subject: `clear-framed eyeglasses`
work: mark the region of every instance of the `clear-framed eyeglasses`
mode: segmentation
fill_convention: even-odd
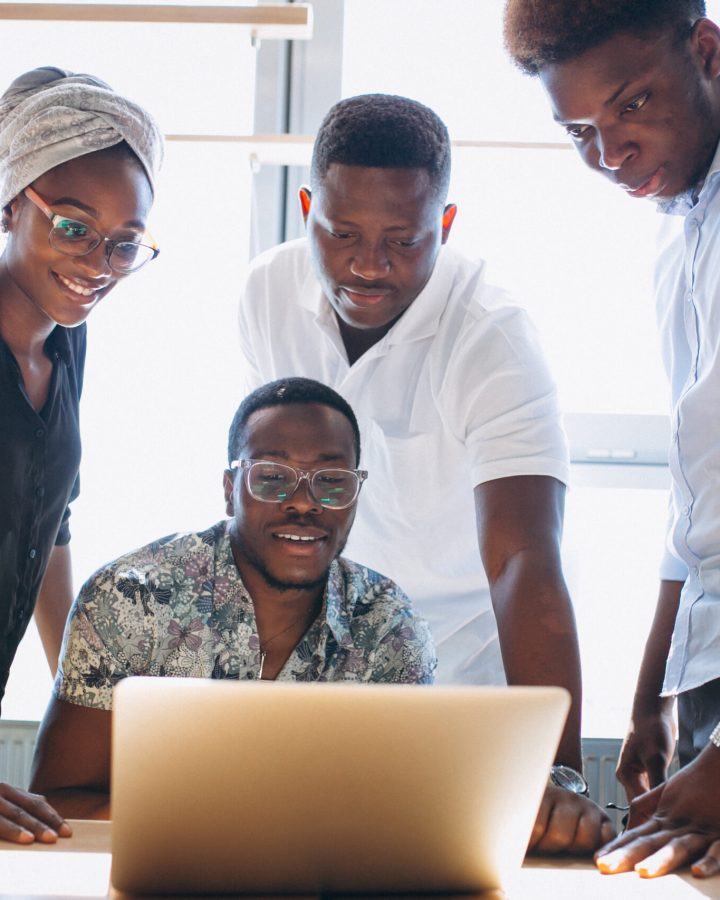
[[[129,274],[137,271],[159,254],[159,249],[147,231],[141,236],[144,240],[114,240],[106,237],[86,223],[53,212],[32,187],[26,187],[23,192],[28,199],[50,220],[51,226],[48,238],[50,245],[59,252],[72,257],[81,257],[95,250],[101,243],[105,242],[108,264],[113,271],[119,274]]]
[[[264,502],[281,503],[293,496],[303,478],[307,483],[309,490],[315,501],[325,508],[337,510],[346,509],[354,503],[367,476],[367,471],[338,468],[322,468],[309,472],[298,470],[291,466],[273,461],[246,459],[235,459],[230,464],[231,469],[244,469],[246,489],[254,499]]]

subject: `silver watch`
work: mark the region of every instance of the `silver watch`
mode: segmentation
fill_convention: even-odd
[[[550,776],[549,783],[579,795],[585,796],[589,796],[589,787],[584,775],[568,765],[553,765],[550,770]]]

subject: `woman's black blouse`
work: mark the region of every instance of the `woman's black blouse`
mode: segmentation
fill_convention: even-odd
[[[0,338],[0,701],[3,696],[11,663],[31,616],[53,546],[67,544],[70,539],[68,503],[79,494],[79,466],[81,451],[79,424],[79,407],[86,348],[86,325],[71,329],[57,326],[46,341],[45,352],[53,360],[53,372],[47,399],[39,414],[33,409],[24,391],[20,370],[12,353]]]

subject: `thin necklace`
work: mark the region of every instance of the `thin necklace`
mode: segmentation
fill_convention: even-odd
[[[259,641],[260,655],[260,665],[257,678],[258,680],[262,679],[264,664],[266,658],[268,646],[278,638],[289,631],[305,617],[301,614],[287,626],[265,641]]]

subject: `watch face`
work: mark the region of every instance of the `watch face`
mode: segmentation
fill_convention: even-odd
[[[585,794],[588,790],[588,786],[584,777],[578,772],[569,766],[561,765],[551,766],[551,779],[554,784],[569,791],[579,794]]]

